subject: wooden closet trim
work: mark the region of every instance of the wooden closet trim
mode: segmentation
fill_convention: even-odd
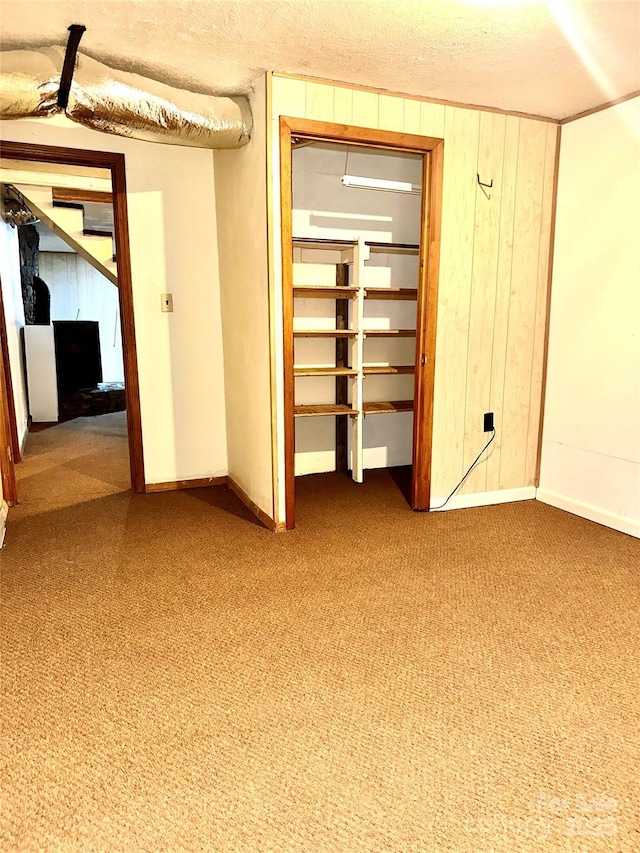
[[[429,189],[426,198],[423,190],[420,242],[420,267],[418,288],[416,353],[414,399],[413,444],[414,472],[417,468],[419,476],[412,476],[412,503],[414,508],[425,511],[430,510],[432,440],[438,293],[441,233],[443,168],[444,164],[444,143],[442,139],[423,159],[423,189],[426,185]]]
[[[2,141],[2,156],[9,159],[108,169],[111,173],[114,217],[114,233],[118,270],[118,284],[122,335],[131,483],[132,491],[139,493],[145,493],[145,482],[141,416],[130,255],[125,165],[125,157],[122,153],[94,151],[17,142]],[[2,395],[6,400],[6,384],[3,377]],[[0,418],[0,440],[4,441],[2,426]],[[0,461],[5,463],[4,454]],[[9,369],[7,364],[3,373]]]
[[[0,500],[0,516],[3,502],[10,506],[17,504],[17,492],[14,461],[15,455],[15,444],[17,444],[17,428],[11,381],[10,366],[8,360],[8,351],[3,344],[0,360],[0,477],[2,484],[2,496]],[[0,321],[4,329],[5,319],[2,297],[0,292]],[[0,538],[3,533],[0,529]],[[0,291],[2,286],[0,280]]]
[[[291,117],[281,116],[279,124],[280,146],[280,184],[282,270],[285,478],[286,529],[295,528],[295,443],[293,349],[291,343],[293,332],[293,266],[291,258],[292,224],[292,136],[318,141],[332,141],[423,155],[423,180],[419,278],[418,287],[414,420],[412,498],[415,509],[428,510],[430,503],[430,486],[437,305],[440,248],[444,139]]]
[[[0,342],[1,352],[0,356],[4,367],[4,388],[6,400],[8,408],[8,417],[12,458],[14,462],[20,462],[22,449],[19,442],[15,412],[15,400],[13,388],[13,382],[10,367],[10,363],[6,322],[6,317],[3,298],[2,283],[0,277]]]

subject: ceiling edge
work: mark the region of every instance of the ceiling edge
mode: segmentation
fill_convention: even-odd
[[[304,75],[300,75],[284,72],[272,71],[271,74],[276,77],[334,86],[373,93],[404,98],[417,101],[461,108],[495,113],[546,122],[558,125],[567,119],[561,119],[518,111],[482,105],[459,102],[405,93],[336,80],[320,78]]]
[[[573,115],[563,118],[558,122],[561,126],[574,121],[617,105],[637,97],[640,96],[640,90],[636,90],[626,95]]]

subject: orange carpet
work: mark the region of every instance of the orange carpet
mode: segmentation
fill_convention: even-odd
[[[11,510],[2,561],[2,731],[3,787],[0,848],[4,851],[204,851],[250,853],[438,853],[442,851],[640,851],[640,666],[640,541],[535,502],[425,515],[411,513],[387,472],[370,473],[363,488],[336,474],[302,479],[298,487],[298,530],[284,535],[270,534],[223,487],[138,496],[127,493],[126,437],[121,415],[73,421],[30,436],[26,460],[18,466],[21,506]]]

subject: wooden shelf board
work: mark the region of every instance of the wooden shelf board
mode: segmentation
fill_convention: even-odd
[[[292,243],[293,247],[312,248],[339,250],[355,246],[357,241],[351,240],[338,240],[327,238],[316,238],[292,237]]]
[[[294,297],[304,297],[340,299],[352,298],[358,294],[358,288],[354,287],[349,287],[300,285],[293,287],[293,291]]]
[[[370,402],[364,404],[363,410],[365,414],[392,413],[412,411],[413,409],[413,400],[405,400],[403,401]]]
[[[373,330],[364,330],[364,337],[414,337],[416,334],[416,330],[410,330],[402,329],[404,330],[375,329]]]
[[[337,415],[357,415],[356,411],[346,404],[323,404],[321,405],[302,405],[294,407],[294,416],[299,417]]]
[[[389,365],[381,366],[374,365],[367,366],[363,366],[363,375],[388,375],[411,374],[415,372],[415,365],[401,365],[393,366]]]
[[[387,300],[417,300],[417,288],[373,288],[365,287],[365,297],[370,299]]]
[[[389,253],[419,255],[419,245],[413,244],[390,243],[373,241],[365,241],[365,245],[374,253]]]
[[[348,367],[294,367],[294,376],[356,376],[358,372]]]
[[[316,337],[323,338],[333,338],[356,337],[358,333],[354,330],[337,330],[333,329],[323,330],[294,330],[294,337],[305,337],[312,338]]]

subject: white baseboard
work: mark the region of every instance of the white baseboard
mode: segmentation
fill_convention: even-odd
[[[6,530],[6,521],[8,513],[8,505],[4,500],[0,504],[0,548],[3,547]]]
[[[586,503],[573,499],[545,489],[538,488],[536,496],[537,500],[597,523],[614,529],[640,539],[640,522],[628,519]]]
[[[470,508],[490,505],[536,499],[536,487],[526,487],[458,495],[454,495],[443,509],[438,511],[445,511],[456,509]],[[433,497],[430,502],[432,511],[436,511],[439,506],[444,503],[447,497]]]

